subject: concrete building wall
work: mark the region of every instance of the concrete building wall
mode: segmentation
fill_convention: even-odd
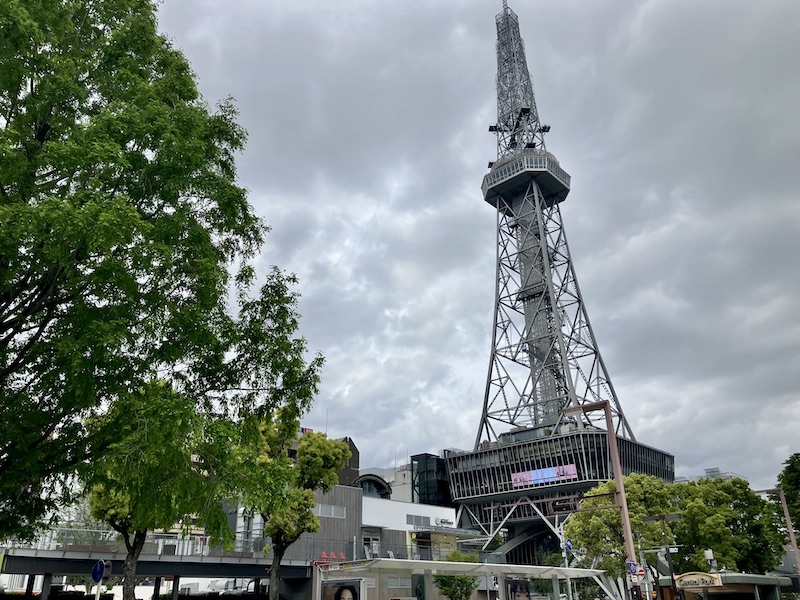
[[[360,488],[337,485],[329,493],[316,492],[317,505],[315,511],[320,523],[320,530],[313,534],[305,533],[287,551],[285,560],[314,561],[329,558],[333,552],[338,560],[343,556],[349,560],[360,557],[360,548],[362,513],[362,492]],[[263,523],[260,516],[247,517],[239,506],[236,512],[237,550],[245,552],[260,552],[269,542],[263,538]]]
[[[359,557],[359,550],[361,535],[362,511],[362,493],[360,488],[337,485],[327,494],[317,492],[317,505],[320,530],[313,534],[303,534],[300,541],[314,546],[310,559],[317,560],[322,559],[322,551],[329,557],[334,551],[339,559],[343,553],[345,558],[351,560]]]
[[[362,522],[364,526],[380,526],[390,529],[406,531],[410,532],[421,526],[451,525],[455,524],[456,508],[428,505],[416,504],[391,500],[363,497]]]

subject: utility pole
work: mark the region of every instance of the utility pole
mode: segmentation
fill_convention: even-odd
[[[626,551],[627,563],[631,572],[631,595],[633,600],[642,600],[641,588],[638,578],[637,557],[634,544],[626,495],[613,417],[608,400],[601,401],[570,407],[564,410],[565,415],[577,412],[589,412],[599,410],[604,411],[607,431],[607,439],[616,489],[615,502],[621,513],[621,521]]]
[[[680,600],[682,597],[677,588],[674,573],[675,573],[670,550],[666,524],[667,521],[676,521],[682,518],[682,515],[674,513],[666,514],[654,516],[647,516],[642,518],[643,522],[660,522],[662,530],[662,542],[670,572],[671,585],[673,590],[674,598]]]
[[[778,495],[783,509],[785,521],[788,531],[789,540],[795,559],[795,568],[797,572],[797,577],[800,577],[800,555],[794,530],[792,520],[789,513],[788,507],[783,489],[779,487],[770,489],[756,491],[756,493],[765,493],[774,495]]]
[[[639,563],[640,568],[644,570],[645,576],[644,574],[645,579],[644,592],[643,596],[648,599],[651,598],[651,587],[649,584],[650,579],[649,575],[649,571],[647,568],[645,556],[642,547],[641,539],[641,535],[636,536],[638,537]]]
[[[560,539],[562,551],[563,566],[568,569],[569,565],[569,553],[573,551],[571,539],[566,538],[564,531],[564,526],[566,522],[565,518],[559,526],[560,534]],[[573,600],[572,583],[570,578],[566,576],[566,581],[568,600]]]

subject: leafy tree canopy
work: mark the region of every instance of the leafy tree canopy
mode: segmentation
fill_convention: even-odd
[[[328,439],[324,433],[309,432],[303,435],[297,447],[296,461],[291,467],[287,486],[283,491],[289,501],[283,501],[277,507],[273,506],[270,511],[260,512],[265,524],[264,533],[271,538],[273,553],[273,563],[270,570],[270,577],[277,574],[280,564],[280,560],[288,547],[304,533],[319,531],[319,520],[313,513],[316,504],[314,491],[329,492],[338,482],[338,471],[342,469],[351,455],[350,449],[345,442]],[[277,586],[274,586],[276,596],[270,600],[277,600]]]
[[[137,563],[148,532],[154,530],[170,530],[180,526],[186,533],[194,526],[201,527],[218,542],[231,543],[233,537],[219,499],[219,489],[214,468],[214,454],[221,446],[208,436],[215,429],[204,427],[208,417],[197,411],[194,400],[176,392],[163,382],[155,382],[131,394],[118,398],[106,414],[93,420],[89,427],[98,427],[106,434],[113,432],[116,438],[94,462],[92,473],[88,477],[89,501],[92,515],[106,522],[119,533],[125,544],[127,554],[123,569],[123,598],[133,600]]]
[[[450,600],[469,600],[474,590],[478,587],[479,581],[477,577],[465,575],[434,575],[433,580],[434,584],[441,593],[444,596]],[[451,562],[479,562],[479,558],[477,553],[464,553],[457,551],[453,551],[446,556],[444,560]]]
[[[264,534],[270,538],[273,557],[270,569],[270,600],[278,600],[279,594],[278,572],[285,552],[303,533],[318,531],[320,522],[312,510],[316,507],[315,490],[326,492],[338,483],[337,472],[342,469],[352,454],[345,442],[328,439],[324,433],[306,432],[297,444],[295,458],[289,457],[289,451],[295,443],[300,427],[300,417],[307,409],[309,402],[290,402],[276,409],[269,418],[255,416],[244,421],[239,428],[242,440],[233,454],[235,461],[230,472],[234,473],[231,483],[234,487],[231,493],[238,497],[242,505],[252,513],[260,515],[264,524]]]
[[[267,411],[279,403],[307,397],[316,386],[318,362],[303,363],[304,340],[290,338],[296,324],[292,279],[274,270],[257,298],[246,295],[254,274],[247,261],[259,247],[266,229],[247,202],[245,190],[236,184],[235,154],[243,148],[246,132],[237,124],[234,104],[226,99],[213,111],[201,98],[187,60],[157,31],[155,4],[150,0],[6,0],[0,3],[0,252],[0,537],[29,534],[68,488],[63,479],[102,447],[90,438],[100,430],[83,426],[88,417],[131,392],[163,379],[175,390],[211,407],[223,404]],[[236,322],[225,312],[230,266],[241,265],[235,280],[244,317]]]
[[[604,569],[615,577],[624,575],[627,571],[625,564],[627,559],[625,548],[620,511],[614,507],[616,485],[613,480],[608,480],[587,493],[581,505],[581,509],[597,509],[571,515],[565,526],[565,534],[572,539],[575,546],[587,548],[587,559],[594,568]],[[642,517],[675,512],[676,506],[675,498],[669,487],[656,477],[634,473],[623,478],[628,504],[632,531],[641,538],[642,546],[648,548],[661,546],[662,532],[659,523],[644,522]]]
[[[176,392],[162,382],[154,382],[130,395],[119,398],[105,415],[96,419],[98,427],[103,427],[105,433],[115,432],[116,438],[93,464],[92,472],[87,478],[90,488],[90,507],[95,518],[101,518],[125,536],[129,531],[170,530],[182,522],[187,528],[196,523],[221,542],[231,538],[224,513],[220,504],[213,465],[218,442],[208,437],[212,428],[206,428],[207,417],[196,409],[194,400]]]
[[[752,491],[746,481],[738,478],[729,481],[718,479],[702,479],[697,482],[678,484],[674,486],[683,518],[671,524],[680,548],[673,559],[677,571],[708,570],[708,563],[703,554],[705,549],[712,549],[718,566],[750,573],[764,573],[772,570],[778,565],[783,554],[783,538],[781,534],[775,505],[761,498]]]
[[[644,521],[644,517],[677,514],[681,515],[680,520],[664,522],[667,544],[678,546],[678,553],[672,556],[676,572],[709,569],[703,550],[712,549],[719,565],[744,572],[761,573],[772,570],[779,562],[783,547],[774,505],[758,497],[744,480],[703,479],[698,482],[667,485],[655,477],[635,474],[624,478],[633,535],[640,538],[643,548],[655,548],[664,546],[664,533],[661,523]],[[616,576],[623,576],[625,567],[625,552],[619,510],[612,508],[574,513],[567,522],[565,530],[576,546],[586,547],[593,566],[603,569]],[[600,485],[588,493],[581,505],[582,509],[613,505],[614,480]]]
[[[265,523],[264,532],[272,541],[273,560],[269,570],[270,584],[269,600],[279,600],[278,574],[283,556],[288,548],[306,532],[317,532],[320,526],[318,518],[313,513],[316,503],[314,491],[319,490],[327,493],[338,481],[337,472],[343,468],[351,455],[351,451],[345,442],[328,439],[326,434],[312,432],[304,434],[297,448],[296,462],[292,467],[288,485],[284,491],[288,499],[269,513],[261,513]]]

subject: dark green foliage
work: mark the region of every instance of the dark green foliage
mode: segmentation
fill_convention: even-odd
[[[671,525],[680,546],[674,558],[675,569],[679,572],[708,569],[708,563],[703,554],[704,549],[712,549],[719,567],[750,573],[763,573],[771,571],[778,565],[783,554],[783,539],[774,505],[762,499],[752,491],[745,480],[702,479],[697,482],[674,485],[682,518]]]
[[[778,563],[783,552],[783,542],[775,505],[759,498],[743,480],[702,479],[698,482],[668,485],[651,476],[632,474],[624,479],[632,530],[635,536],[640,536],[644,548],[662,547],[663,535],[660,522],[645,522],[642,517],[675,514],[683,515],[681,519],[667,523],[667,542],[679,546],[678,554],[673,555],[676,572],[708,570],[703,550],[712,549],[719,566],[744,572],[763,573],[772,570]],[[575,513],[566,524],[566,533],[577,547],[586,547],[591,564],[617,576],[624,574],[625,553],[619,510],[615,508]],[[613,505],[614,481],[608,481],[589,492],[580,508]]]
[[[314,436],[300,444],[296,468],[285,453],[317,389],[322,356],[306,361],[306,341],[297,335],[295,278],[272,268],[255,298],[250,294],[255,272],[246,262],[258,249],[266,229],[253,212],[236,180],[234,154],[243,148],[246,133],[235,123],[236,111],[228,99],[213,111],[201,100],[188,62],[157,30],[153,0],[7,0],[0,4],[0,361],[0,536],[31,536],[47,514],[69,499],[67,482],[77,474],[89,485],[93,512],[121,533],[128,550],[125,597],[132,600],[136,561],[148,530],[167,528],[191,513],[217,538],[230,535],[217,501],[244,498],[268,519],[269,534],[286,546],[315,525],[313,489],[328,489],[348,450]],[[237,291],[236,317],[226,310],[231,283]],[[240,268],[232,282],[228,271],[234,264]]]
[[[576,513],[567,521],[565,529],[566,536],[572,539],[575,547],[586,547],[588,564],[582,563],[578,566],[591,566],[607,570],[613,577],[624,576],[626,569],[626,557],[622,526],[619,509],[613,507],[615,502],[615,482],[611,480],[598,486],[586,494],[586,498],[581,504],[581,508],[605,507],[609,508]],[[632,530],[636,535],[640,535],[643,547],[650,548],[661,545],[662,534],[659,523],[642,522],[644,516],[675,512],[675,499],[670,487],[656,477],[632,473],[624,479]]]
[[[793,527],[795,532],[800,532],[800,453],[795,453],[788,458],[783,464],[784,468],[778,476],[778,486],[783,489]]]
[[[224,310],[229,266],[247,259],[258,248],[265,230],[235,180],[234,154],[244,146],[245,132],[236,124],[233,104],[226,100],[214,112],[200,99],[189,63],[156,29],[155,4],[149,0],[6,0],[0,3],[0,372],[0,536],[28,535],[68,487],[57,484],[100,449],[83,423],[101,407],[156,380],[167,379],[173,389],[211,400],[233,387],[282,388],[265,382],[264,368],[245,378],[243,364],[224,364],[233,343],[250,344],[259,324],[235,327]],[[237,280],[245,290],[253,273],[246,266]],[[292,281],[274,273],[269,285],[284,286]],[[291,377],[314,377],[316,372],[297,367]],[[258,299],[244,310],[253,315],[263,308]],[[293,310],[290,302],[263,310]],[[239,397],[252,403],[254,392],[240,392]]]
[[[441,594],[450,600],[469,600],[473,592],[478,586],[479,582],[477,577],[464,575],[435,575],[433,578],[434,585],[437,587]],[[479,562],[479,556],[475,553],[462,553],[458,551],[450,552],[445,558],[445,561],[452,562]]]

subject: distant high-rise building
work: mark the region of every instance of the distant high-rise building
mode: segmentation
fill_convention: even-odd
[[[694,481],[698,481],[702,479],[719,479],[727,481],[738,478],[747,481],[747,478],[732,472],[723,472],[717,467],[713,467],[711,468],[705,468],[703,475],[679,476],[675,476],[674,481],[676,483],[684,483]]]

